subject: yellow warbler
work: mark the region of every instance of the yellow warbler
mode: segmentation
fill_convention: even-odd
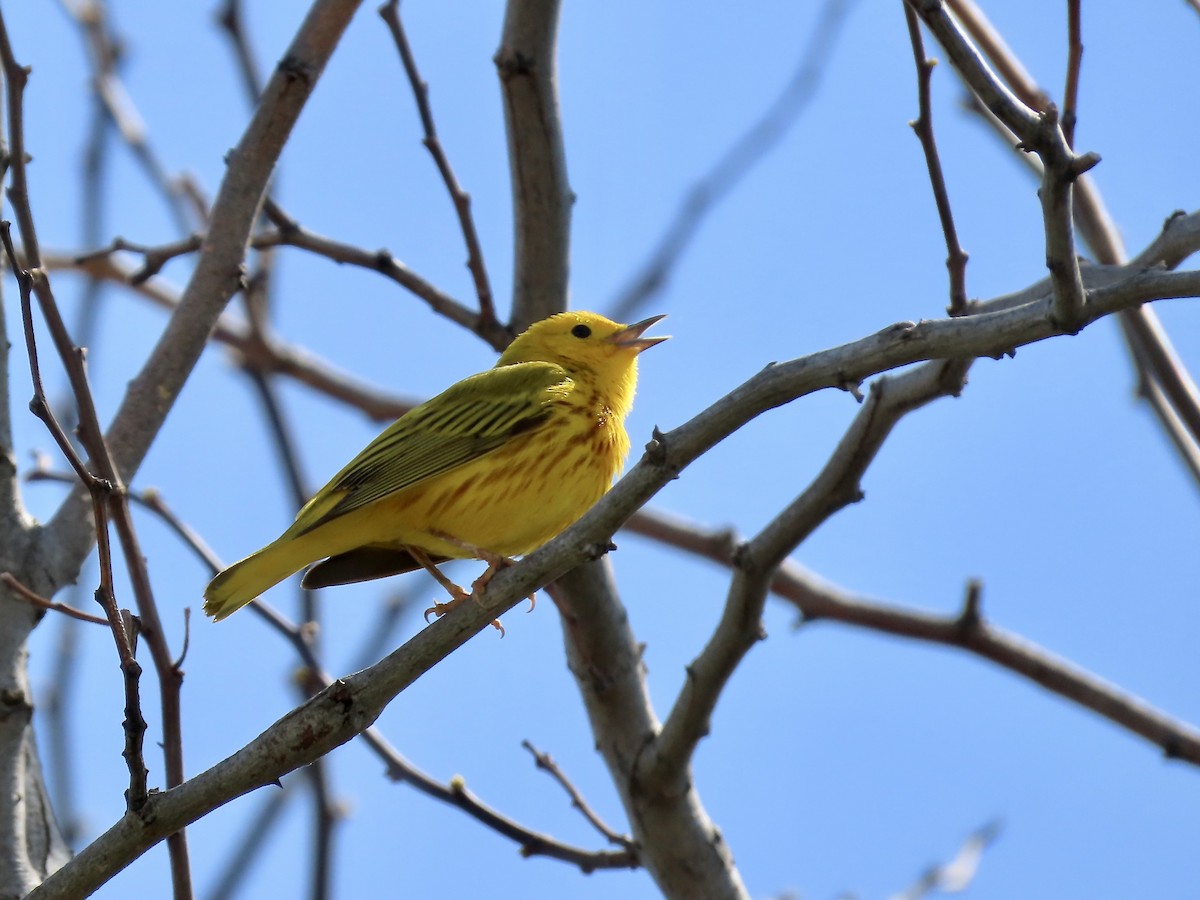
[[[380,578],[426,567],[452,595],[451,604],[436,604],[430,611],[439,615],[469,595],[436,570],[436,564],[452,558],[480,558],[490,565],[473,587],[480,588],[509,557],[530,552],[569,526],[606,492],[630,448],[623,422],[635,398],[637,355],[667,338],[641,336],[661,315],[625,327],[590,312],[564,312],[536,323],[512,342],[494,368],[465,379],[407,413],[382,432],[299,511],[295,521],[276,541],[220,572],[206,588],[204,611],[216,620],[223,619],[293,573],[322,559],[304,575],[303,586],[315,588]]]

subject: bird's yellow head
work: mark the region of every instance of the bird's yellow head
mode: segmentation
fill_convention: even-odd
[[[654,316],[631,325],[618,324],[598,314],[583,310],[560,313],[535,323],[513,341],[500,357],[497,366],[536,361],[558,364],[580,381],[591,384],[603,391],[614,412],[623,417],[631,406],[636,384],[638,354],[668,338],[664,337],[643,338],[643,332],[665,316]]]

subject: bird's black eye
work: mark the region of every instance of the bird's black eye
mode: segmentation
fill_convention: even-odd
[[[591,331],[590,327],[584,324],[578,324],[572,328],[571,333],[574,336],[581,339],[585,339],[591,336]]]

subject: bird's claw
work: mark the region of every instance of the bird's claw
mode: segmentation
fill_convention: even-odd
[[[451,596],[451,600],[446,603],[435,602],[433,606],[425,610],[423,616],[426,623],[430,623],[430,614],[433,614],[435,618],[439,618],[458,606],[472,596],[456,585],[447,585],[447,589]]]
[[[424,611],[423,615],[426,625],[430,623],[430,615],[439,618],[468,599],[472,599],[484,609],[476,592],[469,593],[461,591],[454,594],[452,600],[447,603],[436,603]],[[490,624],[499,631],[502,638],[505,634],[505,630],[499,619],[494,619]]]

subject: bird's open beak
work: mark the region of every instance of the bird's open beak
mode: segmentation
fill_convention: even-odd
[[[607,341],[621,347],[634,349],[639,353],[668,339],[668,336],[644,338],[640,337],[648,328],[665,317],[665,315],[657,315],[627,326],[610,336]]]

